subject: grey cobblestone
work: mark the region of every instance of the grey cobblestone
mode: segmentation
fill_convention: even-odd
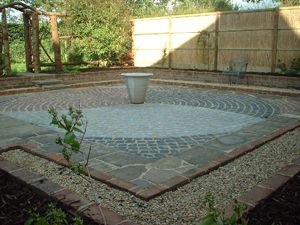
[[[193,89],[164,86],[150,86],[145,105],[130,105],[127,96],[127,91],[124,86],[112,86],[110,87],[98,87],[52,91],[36,94],[25,94],[0,97],[0,112],[7,115],[39,125],[49,127],[49,117],[46,111],[51,105],[59,110],[65,110],[72,105],[81,107],[87,115],[89,122],[89,129],[87,133],[87,142],[102,145],[136,154],[147,158],[158,159],[168,155],[174,155],[196,146],[231,133],[244,127],[287,112],[299,110],[298,99],[284,97],[255,95],[209,90]],[[134,118],[127,117],[129,113],[134,114]]]

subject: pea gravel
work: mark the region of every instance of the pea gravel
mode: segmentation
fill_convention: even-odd
[[[139,199],[128,193],[114,189],[100,182],[74,174],[67,170],[62,168],[56,164],[19,150],[13,150],[2,154],[3,157],[34,172],[42,174],[51,180],[65,187],[72,189],[78,193],[92,200],[96,196],[99,203],[136,222],[147,225],[187,225],[196,224],[206,212],[206,207],[204,203],[204,196],[207,191],[211,192],[215,195],[217,205],[221,207],[231,202],[236,198],[249,190],[257,184],[265,180],[273,174],[280,168],[288,164],[294,159],[300,156],[300,128],[266,144],[261,147],[206,175],[193,180],[192,182],[172,192],[168,192],[148,202]],[[93,181],[91,186],[87,180]]]

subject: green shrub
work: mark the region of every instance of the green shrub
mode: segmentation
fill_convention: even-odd
[[[286,64],[287,63],[282,62],[279,58],[277,65],[278,68],[280,69],[281,73],[286,74],[296,74],[300,73],[300,57],[296,57],[295,59],[294,57],[291,63],[289,68]]]
[[[78,174],[83,172],[83,167],[80,163],[70,162],[73,153],[84,153],[80,152],[81,144],[83,140],[86,130],[87,123],[83,121],[83,114],[81,110],[70,107],[67,115],[59,115],[55,108],[51,107],[48,111],[52,118],[51,124],[57,126],[65,131],[64,137],[58,137],[55,142],[62,147],[62,154],[64,158],[69,162],[68,166],[74,173]],[[77,135],[79,134],[83,135],[80,137]],[[88,158],[86,164],[88,164]],[[84,127],[84,130],[81,128]]]
[[[248,221],[242,218],[241,218],[243,210],[245,209],[245,206],[236,202],[235,202],[233,215],[229,216],[231,217],[225,218],[224,214],[224,210],[220,211],[215,207],[215,200],[214,196],[210,193],[205,194],[205,200],[208,206],[209,211],[208,212],[206,216],[202,219],[198,225],[247,225]]]
[[[83,222],[81,218],[77,217],[73,218],[73,222],[72,223],[68,223],[66,214],[65,213],[62,209],[58,208],[55,207],[51,202],[48,206],[47,212],[45,214],[41,215],[37,212],[37,209],[32,210],[30,213],[30,218],[25,221],[24,225],[83,225]]]

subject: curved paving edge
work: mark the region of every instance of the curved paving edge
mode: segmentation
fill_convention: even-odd
[[[224,90],[229,90],[254,93],[258,94],[266,94],[279,95],[295,97],[299,97],[300,95],[300,91],[298,90],[289,89],[273,88],[258,86],[235,85],[231,85],[215,83],[197,82],[193,81],[177,80],[172,80],[154,79],[150,79],[151,82],[156,84],[167,85],[185,86],[189,87],[200,88],[206,88]]]
[[[31,189],[45,196],[46,195],[55,201],[61,203],[65,207],[71,210],[84,217],[86,217],[99,224],[116,225],[138,225],[138,224],[126,219],[125,217],[119,215],[107,208],[103,207],[99,204],[92,202],[87,199],[82,197],[76,193],[69,189],[63,187],[47,179],[41,175],[36,173],[33,173],[23,168],[16,166],[15,164],[0,157],[0,170],[4,172],[10,176],[24,184]],[[13,147],[11,146],[4,150],[0,150],[0,153],[4,151],[15,149],[17,146]],[[105,217],[103,219],[102,213]],[[98,209],[100,208],[102,212]]]
[[[273,176],[261,183],[255,186],[249,191],[243,195],[238,198],[237,201],[247,206],[243,213],[244,217],[264,200],[270,197],[278,190],[300,172],[300,156],[292,161],[292,164],[286,166],[277,171]],[[231,204],[225,207],[225,217],[230,217],[234,211],[234,206]]]
[[[93,178],[109,185],[115,188],[132,193],[134,195],[142,199],[147,201],[164,193],[168,191],[174,190],[190,182],[194,179],[198,177],[209,173],[245,154],[252,151],[257,148],[279,137],[288,132],[300,127],[300,121],[297,121],[286,126],[278,129],[269,134],[257,139],[253,140],[246,144],[242,146],[235,148],[228,153],[224,153],[221,155],[219,155],[212,160],[207,163],[196,168],[194,168],[184,173],[184,175],[178,175],[158,184],[153,185],[145,188],[141,188],[134,184],[125,180],[118,178],[112,176],[104,172],[91,168],[90,169],[90,174]],[[19,144],[17,145],[10,145],[0,149],[0,154],[3,152],[15,149],[21,149],[27,152],[46,159],[54,162],[60,165],[67,166],[67,161],[63,158],[61,154],[55,153],[41,154],[43,153],[39,152],[35,146],[31,144]],[[0,167],[1,170],[1,164]]]

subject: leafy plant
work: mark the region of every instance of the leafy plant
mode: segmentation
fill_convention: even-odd
[[[205,195],[205,200],[208,206],[209,210],[206,216],[202,219],[198,225],[247,225],[248,221],[242,218],[241,218],[243,210],[245,209],[245,206],[236,202],[235,202],[233,214],[229,217],[225,219],[224,210],[219,211],[215,206],[215,199],[213,195],[214,194],[208,193]]]
[[[287,63],[282,62],[279,58],[277,65],[278,68],[280,69],[281,73],[286,74],[296,74],[300,72],[300,57],[297,57],[293,59],[289,68],[288,67],[286,64]]]
[[[81,174],[81,173],[85,172],[91,180],[91,176],[88,166],[89,159],[91,151],[91,145],[89,149],[87,156],[80,150],[82,142],[84,138],[86,131],[87,125],[87,121],[83,119],[83,112],[79,109],[73,107],[69,107],[68,114],[66,115],[59,115],[55,108],[51,107],[48,111],[52,118],[51,122],[50,124],[54,125],[61,129],[65,130],[64,138],[58,137],[55,142],[63,147],[62,152],[63,156],[68,162],[68,168],[77,174]],[[83,166],[79,163],[70,161],[73,153],[81,153],[84,157],[85,163]],[[102,216],[104,220],[104,224],[106,224],[106,219],[99,204],[98,204],[98,209]],[[85,178],[85,176],[81,176],[88,181],[90,185],[92,190],[97,189],[93,186],[93,182],[90,180]],[[80,220],[74,219],[74,225],[81,225]],[[98,195],[94,191],[94,201],[97,202]],[[49,225],[47,224],[34,224],[37,225]],[[82,134],[79,139],[78,134]],[[29,223],[25,225],[30,225]],[[61,223],[56,224],[60,225]]]
[[[84,136],[86,132],[87,122],[83,122],[83,114],[81,110],[70,107],[67,115],[63,115],[59,116],[57,110],[51,106],[48,111],[52,117],[51,124],[56,126],[61,129],[65,130],[64,138],[58,137],[55,141],[57,144],[63,147],[62,152],[63,157],[68,161],[68,165],[71,170],[77,174],[83,172],[83,167],[81,164],[74,162],[69,162],[73,154],[82,153],[84,152],[80,152],[81,144],[83,140]],[[88,157],[85,165],[87,165],[89,157]],[[82,134],[80,138],[78,134]],[[81,128],[84,127],[84,129]]]
[[[48,206],[47,212],[43,215],[40,215],[37,211],[37,209],[32,210],[30,213],[30,218],[25,221],[24,225],[72,225],[83,225],[83,222],[81,218],[77,217],[73,218],[73,223],[68,223],[66,213],[59,208],[57,208],[51,202]]]

